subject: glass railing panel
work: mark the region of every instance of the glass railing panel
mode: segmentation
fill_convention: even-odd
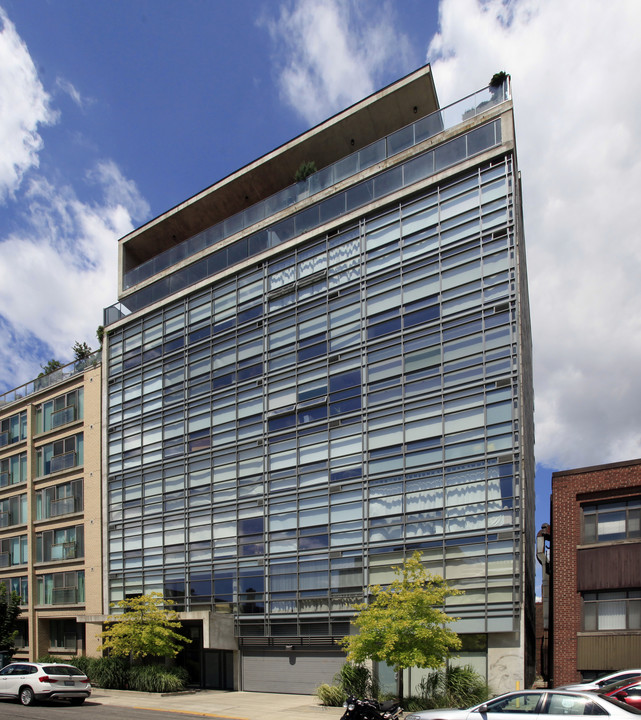
[[[215,226],[141,264],[124,275],[124,285],[126,289],[172,266],[181,260],[274,214],[376,163],[428,138],[502,102],[509,97],[508,81],[497,88],[486,88],[441,109],[389,135],[313,174],[306,181],[292,185],[219,223]]]
[[[4,447],[4,446],[8,445],[9,441],[9,433],[10,432],[7,431],[0,433],[0,447]]]
[[[52,588],[52,604],[56,605],[61,604],[72,604],[78,602],[78,588],[73,587]]]
[[[50,507],[50,518],[75,512],[76,508],[76,502],[73,496],[62,498],[52,501]]]
[[[10,553],[8,552],[0,552],[0,567],[9,567],[11,563],[10,562]]]
[[[73,451],[52,457],[50,463],[50,472],[53,473],[74,467],[76,464],[76,453]]]
[[[54,372],[37,378],[4,394],[0,395],[0,407],[6,404],[22,399],[31,394],[40,391],[69,378],[91,366],[97,366],[101,359],[102,350],[98,350],[87,358],[83,360],[73,362]],[[129,314],[129,310],[121,307],[120,314],[113,307],[108,309],[112,323],[124,314]],[[6,433],[4,433],[0,434],[0,447],[3,447],[2,437]],[[6,432],[7,441],[3,444],[8,444],[9,436]]]
[[[495,120],[438,146],[432,150],[387,171],[338,193],[283,220],[256,234],[242,238],[241,243],[247,242],[247,255],[242,255],[241,260],[265,249],[264,238],[267,233],[269,247],[275,247],[300,233],[335,219],[346,213],[357,209],[378,198],[426,178],[471,156],[501,143],[500,120]],[[175,272],[169,277],[161,279],[127,298],[129,310],[134,312],[149,304],[183,288],[196,281],[210,276],[230,265],[235,256],[232,244],[212,255]],[[109,325],[105,311],[105,325]],[[240,251],[246,252],[244,244]],[[316,226],[312,221],[317,217]]]
[[[69,542],[65,543],[52,544],[51,548],[51,560],[58,560],[73,559],[77,557],[77,548],[75,542]]]
[[[9,512],[7,511],[3,511],[5,512],[0,512],[0,527],[8,527],[12,524],[11,521],[11,517]]]
[[[5,473],[0,473],[0,487],[5,487],[9,485],[10,483],[10,476],[8,472],[3,472]]]
[[[52,413],[51,420],[52,428],[56,428],[72,422],[76,420],[76,406],[71,405]]]

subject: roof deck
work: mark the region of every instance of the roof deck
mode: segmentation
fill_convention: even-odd
[[[147,261],[206,229],[229,218],[291,186],[296,172],[302,162],[313,161],[320,170],[431,113],[439,108],[431,71],[427,65],[359,102],[230,175],[122,238],[122,273],[128,273]]]

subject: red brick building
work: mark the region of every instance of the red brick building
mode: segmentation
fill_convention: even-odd
[[[553,686],[559,686],[627,667],[641,668],[641,459],[552,473],[551,519],[550,666]]]

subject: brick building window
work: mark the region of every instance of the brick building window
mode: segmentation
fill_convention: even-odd
[[[630,590],[626,591],[615,591],[583,593],[583,630],[588,631],[635,630],[641,629],[641,590]]]
[[[633,538],[641,538],[641,497],[625,500],[612,503],[591,504],[583,506],[583,543],[609,542]]]

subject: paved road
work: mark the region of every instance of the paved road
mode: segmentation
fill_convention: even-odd
[[[7,720],[148,720],[157,719],[162,715],[162,720],[185,720],[185,713],[169,712],[159,709],[146,709],[126,708],[109,705],[104,705],[89,700],[79,707],[74,707],[62,702],[45,703],[23,708],[18,702],[6,700],[0,700],[0,717]],[[198,713],[189,712],[190,717],[199,717]]]
[[[262,693],[207,691],[171,695],[95,689],[91,697],[82,706],[73,707],[62,701],[38,704],[30,707],[24,707],[14,700],[0,699],[0,720],[9,720],[58,720],[141,720],[149,720],[160,717],[164,720],[185,720],[187,716],[217,718],[221,720],[339,720],[344,708],[326,708],[318,705],[317,699],[311,696]]]

